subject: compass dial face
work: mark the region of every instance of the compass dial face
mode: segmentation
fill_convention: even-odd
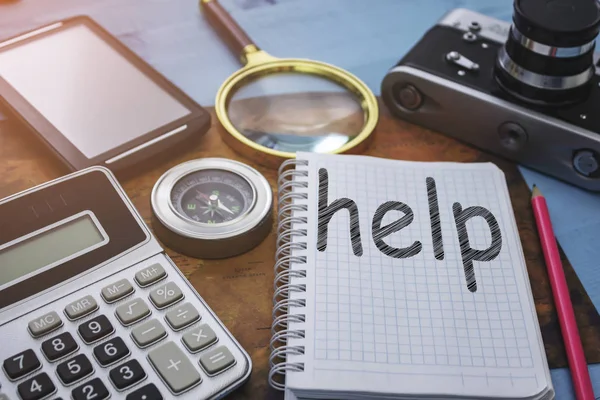
[[[253,207],[255,193],[250,183],[240,175],[229,171],[217,169],[203,169],[191,173],[178,180],[173,187],[170,198],[173,207],[183,217],[199,223],[214,224],[220,224],[235,220],[247,213]]]

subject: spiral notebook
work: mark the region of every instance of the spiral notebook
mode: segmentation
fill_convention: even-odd
[[[363,156],[298,153],[297,158],[283,163],[279,177],[278,230],[270,379],[271,386],[285,391],[285,399],[306,398],[353,399],[369,398],[404,399],[551,399],[555,398],[517,228],[503,172],[491,163],[437,163],[394,161]]]

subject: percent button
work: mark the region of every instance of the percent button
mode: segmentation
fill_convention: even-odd
[[[170,282],[165,285],[152,291],[149,296],[151,301],[156,308],[162,309],[180,300],[184,297],[182,291],[174,282]]]

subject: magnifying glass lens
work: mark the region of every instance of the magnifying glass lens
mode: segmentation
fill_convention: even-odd
[[[227,111],[230,120],[237,130],[249,139],[262,146],[281,151],[290,152],[304,151],[324,153],[335,151],[357,136],[363,130],[365,123],[365,112],[358,97],[341,85],[324,77],[303,73],[286,72],[259,76],[246,80],[230,98]]]

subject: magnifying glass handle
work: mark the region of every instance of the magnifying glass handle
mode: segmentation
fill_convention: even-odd
[[[240,57],[244,56],[246,48],[251,45],[254,45],[252,41],[248,36],[221,5],[217,0],[200,0],[200,5],[212,26],[224,37],[231,49],[237,53]]]

